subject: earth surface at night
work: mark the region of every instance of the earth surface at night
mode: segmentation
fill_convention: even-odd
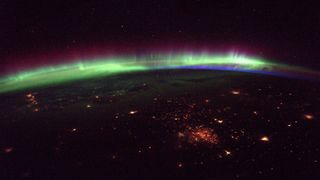
[[[185,70],[158,70],[156,71],[131,73],[78,81],[64,84],[0,94],[0,114],[0,179],[318,179],[320,175],[320,95],[320,83],[313,81],[240,72]]]

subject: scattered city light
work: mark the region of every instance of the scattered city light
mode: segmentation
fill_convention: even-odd
[[[8,147],[3,149],[4,153],[10,153],[14,150],[13,149],[12,147]]]
[[[235,95],[239,95],[240,93],[240,91],[233,90],[232,92],[231,90],[231,94]]]
[[[132,110],[128,112],[130,113],[128,114],[132,115],[138,113],[138,111],[136,110]]]
[[[226,156],[228,156],[232,154],[231,151],[227,150],[224,150]]]
[[[261,141],[268,142],[270,141],[269,137],[265,136],[262,136],[260,139]]]
[[[305,119],[310,120],[314,119],[314,116],[310,114],[305,114],[304,117]]]

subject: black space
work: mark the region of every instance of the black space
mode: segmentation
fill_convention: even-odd
[[[218,44],[228,47],[228,45],[238,45],[248,48],[258,48],[257,55],[273,59],[278,61],[320,68],[319,60],[320,14],[317,3],[312,4],[307,2],[293,1],[206,1],[202,0],[184,1],[158,1],[154,0],[142,1],[123,1],[119,0],[97,1],[84,1],[78,0],[74,1],[62,0],[49,1],[1,0],[0,5],[0,21],[1,25],[0,32],[0,57],[3,64],[11,64],[15,57],[23,58],[25,56],[44,53],[52,51],[57,52],[61,51],[68,52],[68,49],[76,49],[80,47],[98,47],[105,44],[112,45],[122,45],[130,44],[130,46],[140,45],[144,43],[156,44],[160,42],[165,45],[175,43],[191,45],[210,45],[214,48]],[[8,68],[11,66],[3,66]]]

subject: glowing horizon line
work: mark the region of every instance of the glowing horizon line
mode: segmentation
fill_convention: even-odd
[[[235,71],[252,72],[262,74],[266,74],[277,75],[281,74],[288,75],[296,73],[309,73],[317,74],[319,73],[302,68],[296,67],[270,62],[260,58],[251,56],[251,57],[233,53],[223,54],[210,54],[204,53],[200,54],[184,53],[170,54],[153,54],[142,56],[116,57],[102,58],[52,66],[39,67],[32,70],[28,70],[8,75],[0,78],[0,93],[11,92],[31,88],[59,84],[72,81],[96,77],[103,76],[126,73],[144,71],[163,69],[199,69]]]

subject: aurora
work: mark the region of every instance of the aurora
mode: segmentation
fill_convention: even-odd
[[[141,56],[118,56],[92,59],[77,61],[72,63],[55,65],[53,66],[40,67],[15,73],[0,77],[0,93],[22,90],[26,90],[32,88],[60,84],[68,82],[96,77],[111,76],[111,75],[135,72],[144,71],[148,71],[164,69],[200,69],[215,70],[238,71],[258,73],[262,74],[281,75],[303,74],[308,73],[314,74],[317,73],[305,69],[267,61],[261,58],[242,55],[233,53],[223,54],[210,54],[206,53],[198,54],[192,53],[162,54],[160,53]]]

